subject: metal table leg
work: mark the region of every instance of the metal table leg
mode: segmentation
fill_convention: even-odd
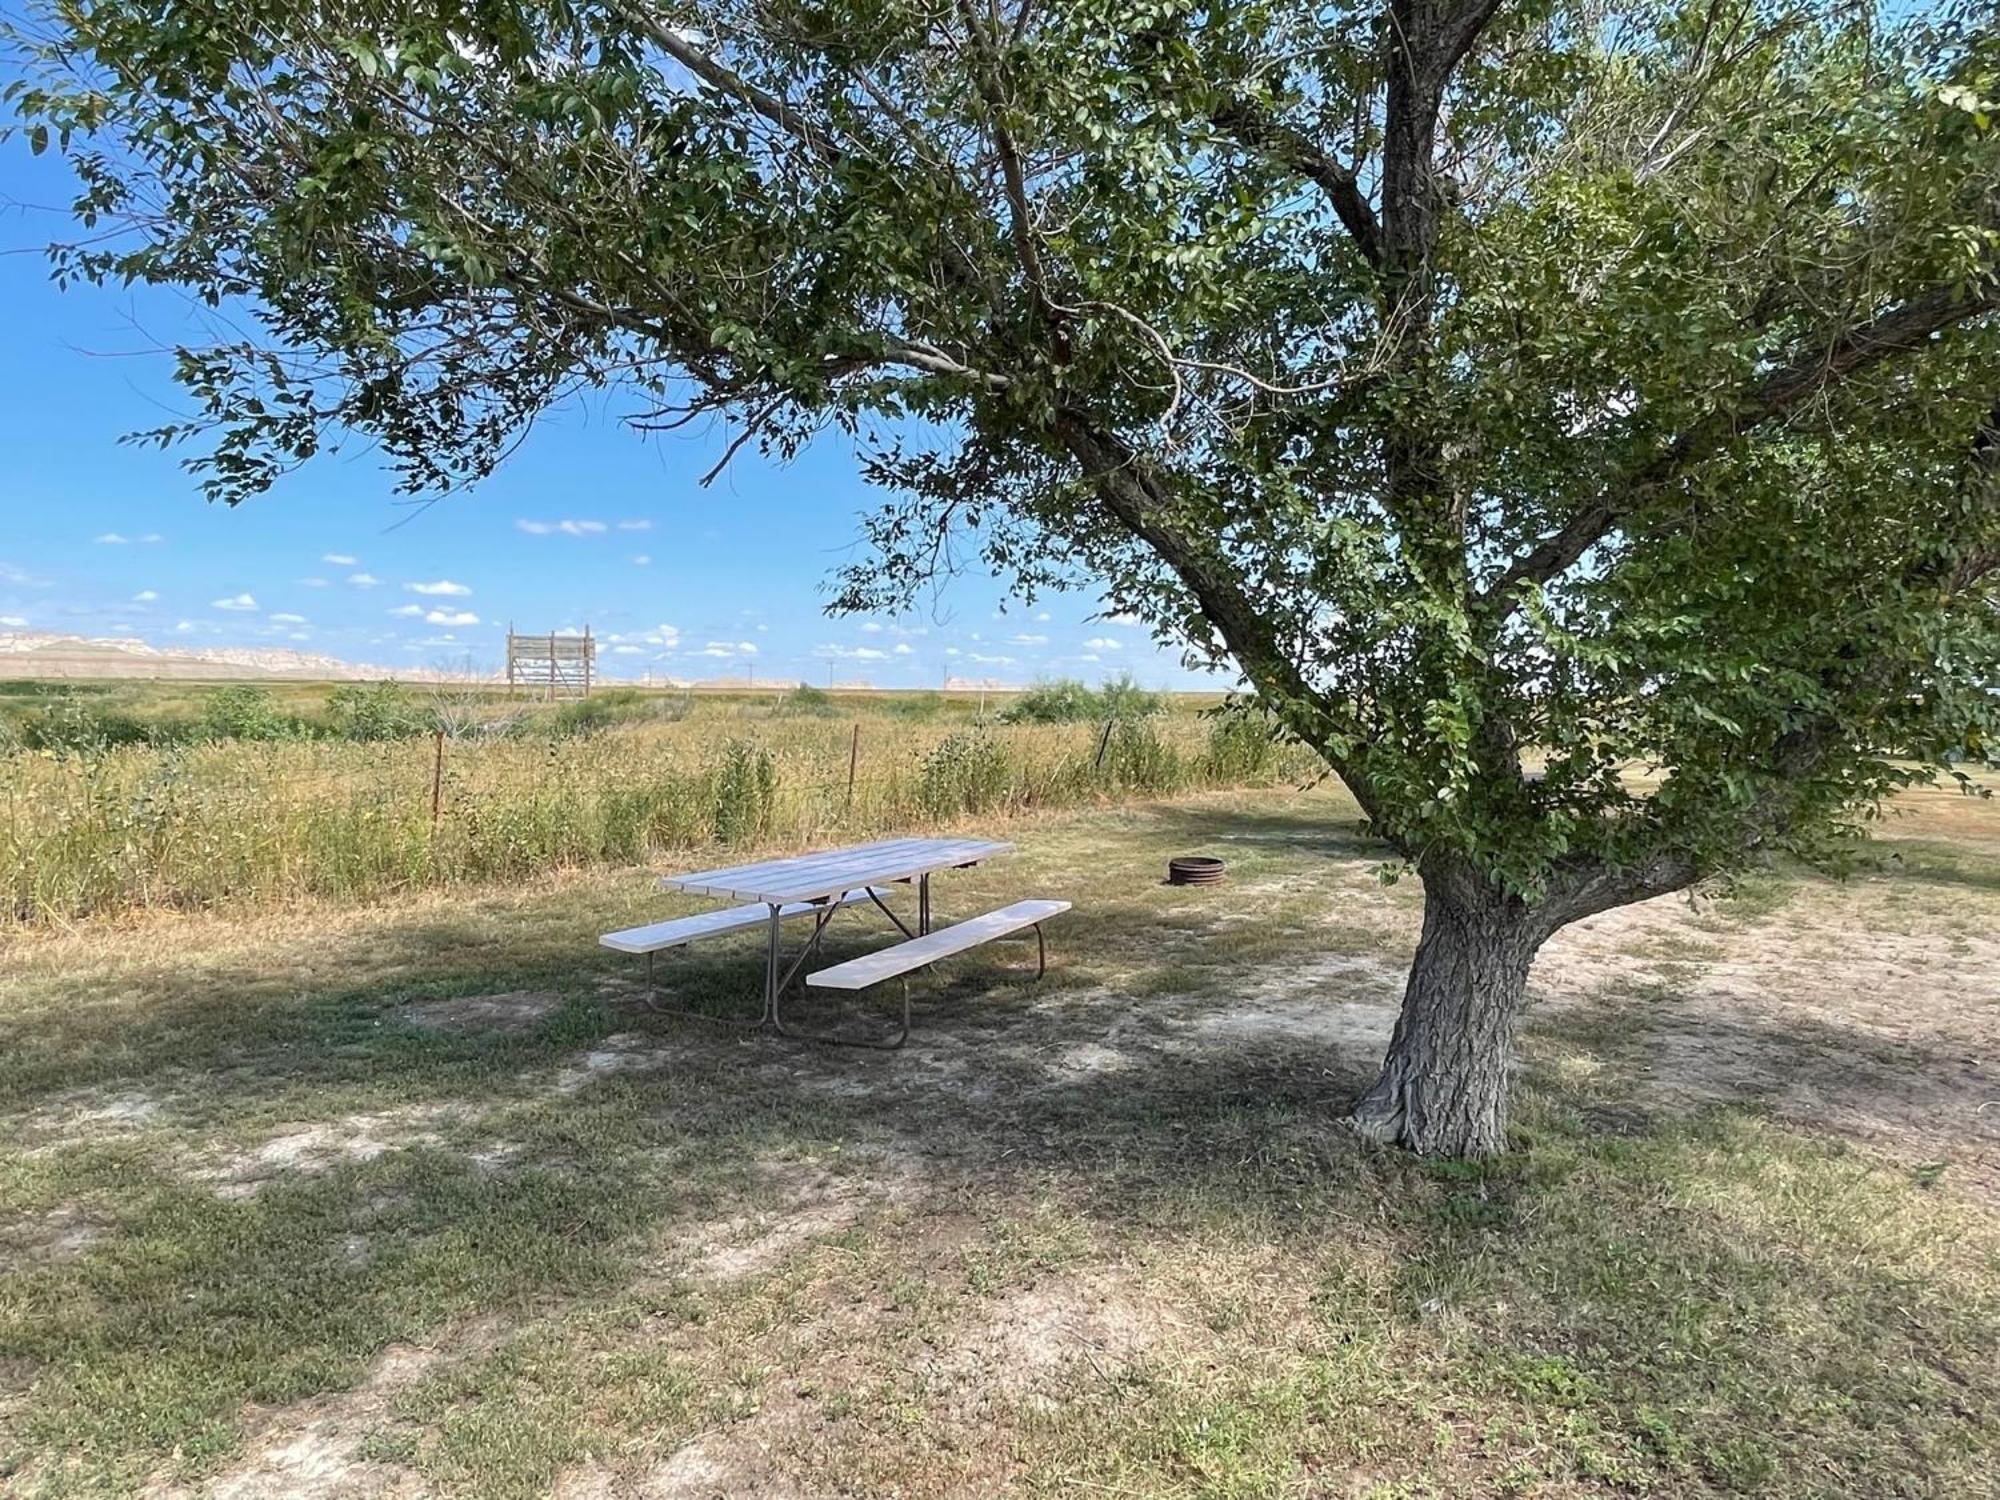
[[[776,1023],[779,963],[781,955],[781,906],[773,903],[768,906],[769,914],[767,929],[767,954],[764,1005],[762,1024],[773,1027]]]

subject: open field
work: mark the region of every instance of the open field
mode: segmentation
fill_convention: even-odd
[[[592,934],[666,910],[639,867],[599,868],[250,923],[208,912],[11,936],[0,949],[0,1140],[0,1485],[22,1495],[609,1496],[1991,1496],[2000,1457],[2000,816],[1991,804],[1923,793],[1855,879],[1766,876],[1725,899],[1612,912],[1561,936],[1543,956],[1523,1055],[1517,1153],[1486,1167],[1428,1165],[1353,1143],[1332,1126],[1386,1038],[1419,911],[1416,889],[1380,886],[1350,805],[1329,789],[1225,794],[1020,816],[1021,855],[939,882],[946,917],[1031,893],[1072,898],[1040,986],[993,949],[920,986],[919,1031],[899,1056],[826,1051],[654,1017],[633,1005],[634,966],[592,946]],[[739,937],[666,969],[678,998],[722,1008],[755,992],[760,953]],[[1204,848],[1230,859],[1231,883],[1212,892],[1160,886],[1165,857]]]
[[[978,702],[931,695],[844,697],[796,691],[764,698],[615,695],[510,714],[504,699],[473,701],[444,742],[407,726],[436,710],[423,699],[350,700],[347,718],[294,694],[179,701],[164,694],[115,710],[97,699],[59,700],[48,735],[124,724],[205,727],[158,743],[106,743],[79,731],[60,743],[0,753],[0,924],[42,925],[142,909],[273,909],[305,900],[357,901],[670,853],[788,848],[976,817],[1001,820],[1030,810],[1207,788],[1301,784],[1317,773],[1309,753],[1275,746],[1256,724],[1207,716],[1185,702],[1119,722],[1007,723],[973,719]]]

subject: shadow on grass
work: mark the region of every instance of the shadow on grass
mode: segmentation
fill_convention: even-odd
[[[1437,1422],[1465,1430],[1458,1457],[1370,1438],[1411,1474],[1533,1453],[1562,1482],[1716,1490],[1794,1487],[1792,1493],[1885,1494],[1912,1452],[1941,1476],[1998,1441],[1993,1248],[1925,1187],[1749,1117],[1656,1110],[1599,1129],[1605,1089],[1541,1067],[1524,1087],[1519,1153],[1488,1166],[1430,1165],[1356,1144],[1334,1122],[1372,1073],[1374,1052],[1280,1026],[1215,1033],[1202,1020],[1241,1002],[1259,976],[1207,958],[1222,938],[1159,921],[1165,898],[1135,888],[1052,929],[1057,967],[1040,987],[1018,979],[1018,952],[974,959],[923,984],[911,1049],[888,1055],[829,1050],[652,1017],[628,1004],[639,967],[587,943],[630,910],[602,893],[560,913],[499,907],[454,920],[385,920],[323,940],[282,974],[257,961],[163,960],[120,972],[121,1004],[91,1003],[103,975],[48,977],[1,1071],[10,1108],[55,1122],[0,1165],[7,1200],[31,1213],[78,1207],[103,1233],[79,1254],[13,1266],[0,1346],[27,1373],[12,1461],[71,1452],[97,1488],[129,1487],[164,1464],[210,1469],[241,1442],[242,1407],[353,1388],[386,1342],[431,1340],[479,1316],[525,1325],[665,1281],[647,1316],[694,1339],[727,1290],[689,1297],[685,1248],[715,1224],[768,1205],[770,1164],[811,1159],[864,1181],[891,1166],[988,1227],[1047,1211],[1077,1224],[1080,1252],[1169,1264],[1277,1256],[1305,1304],[1292,1324],[1248,1308],[1240,1358],[1191,1362],[1175,1384],[1114,1392],[1118,1454],[1142,1466],[1192,1431],[1179,1388],[1257,1415],[1298,1476],[1331,1440],[1327,1407],[1416,1378]],[[1045,883],[1096,882],[1226,834],[1282,846],[1290,860],[1375,858],[1302,819],[1172,810],[1144,817],[1144,844]],[[673,1001],[740,1013],[756,1009],[762,950],[738,939],[661,968]],[[546,994],[549,1008],[517,1030],[423,1030],[408,1023],[413,1002],[518,991]],[[1308,1005],[1324,934],[1302,924],[1266,935],[1262,965],[1297,975]],[[331,1129],[309,1170],[231,1173],[301,1121]],[[150,1099],[159,1112],[116,1130],[69,1122],[76,1093]],[[1792,1031],[1738,1038],[1783,1073],[1840,1045]],[[1173,964],[1201,977],[1202,990],[1140,997],[1115,978]],[[886,1018],[888,1000],[804,1003],[797,1016],[858,1026]],[[1386,1014],[1394,996],[1349,978],[1331,1000]],[[1273,1363],[1313,1399],[1277,1398],[1244,1373]],[[1569,1037],[1616,1073],[1631,1037]],[[1895,1084],[1862,1061],[1851,1074],[1856,1095]],[[874,945],[837,926],[829,962]]]

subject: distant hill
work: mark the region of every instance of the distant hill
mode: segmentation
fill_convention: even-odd
[[[98,638],[30,632],[0,632],[0,678],[144,679],[217,680],[221,679],[372,680],[393,677],[435,679],[440,673],[399,671],[382,666],[352,663],[326,655],[274,648],[159,648],[137,638]]]

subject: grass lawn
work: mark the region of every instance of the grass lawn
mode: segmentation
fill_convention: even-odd
[[[1849,881],[1766,876],[1725,899],[1612,912],[1560,937],[1538,965],[1511,1157],[1483,1167],[1426,1164],[1355,1143],[1334,1127],[1387,1038],[1419,912],[1414,886],[1380,887],[1350,804],[1335,792],[1235,795],[1029,818],[1010,827],[1021,855],[937,883],[945,918],[1032,894],[1071,898],[1044,982],[1027,983],[1018,944],[983,950],[920,985],[918,1032],[900,1055],[817,1049],[654,1016],[634,1005],[636,965],[594,946],[595,933],[670,910],[639,869],[587,872],[507,890],[248,918],[160,917],[8,939],[0,970],[0,1492],[175,1496],[982,1496],[1995,1495],[2000,1454],[2000,814],[1938,793],[1912,799],[1870,868]],[[677,999],[752,1006],[762,960],[755,934],[719,941],[662,970]],[[1166,856],[1204,850],[1231,861],[1220,890],[1160,886]],[[835,957],[880,940],[861,916],[842,917]],[[848,1018],[881,1019],[894,987]]]

